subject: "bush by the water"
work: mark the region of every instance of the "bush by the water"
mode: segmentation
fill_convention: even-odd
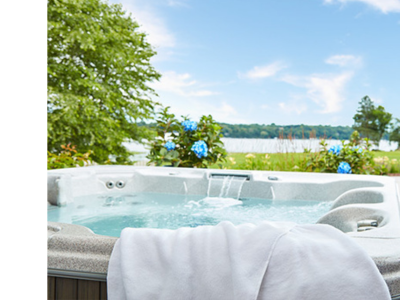
[[[214,121],[211,115],[207,116],[202,116],[198,122],[190,120],[184,116],[182,122],[175,118],[174,114],[168,112],[169,107],[165,107],[159,114],[156,127],[157,137],[155,140],[150,142],[151,149],[148,156],[149,164],[153,163],[157,166],[161,166],[167,164],[177,167],[191,167],[206,168],[213,164],[218,164],[221,168],[224,161],[227,154],[223,144],[220,139],[222,136],[221,131],[222,129],[220,125]]]
[[[351,142],[346,144],[343,140],[341,145],[332,146],[328,149],[328,145],[324,140],[320,143],[322,147],[321,151],[317,153],[309,155],[306,165],[312,172],[341,173],[368,174],[375,174],[373,155],[370,149],[371,145],[368,139],[363,139],[364,142],[358,143]]]

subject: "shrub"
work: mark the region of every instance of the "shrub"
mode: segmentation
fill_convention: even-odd
[[[244,157],[246,158],[244,163],[239,166],[240,169],[251,170],[269,170],[271,167],[271,162],[269,161],[269,157],[267,153],[265,156],[257,156],[253,154],[249,153]]]
[[[378,157],[374,158],[375,166],[375,174],[380,175],[385,175],[389,173],[399,173],[400,169],[400,162],[396,159],[391,159],[391,160],[386,156],[382,156],[384,157]]]
[[[308,157],[307,166],[311,171],[316,172],[339,173],[368,174],[375,174],[373,156],[370,150],[371,145],[368,139],[364,139],[363,142],[358,145],[354,142],[347,143],[346,145],[344,140],[341,145],[336,145],[332,146],[328,149],[327,143],[323,140],[321,142],[322,150],[318,153],[312,154]]]
[[[362,142],[359,132],[355,130],[351,135],[350,138],[350,142],[355,145],[360,145]]]
[[[88,165],[92,163],[92,159],[89,157],[93,152],[90,150],[84,154],[78,153],[75,149],[76,146],[71,146],[69,143],[67,146],[61,145],[62,149],[59,154],[56,154],[48,152],[47,157],[47,170],[53,169],[68,168],[80,166],[84,166]]]
[[[220,139],[222,136],[221,132],[222,128],[219,124],[214,121],[211,115],[201,117],[198,123],[188,119],[187,117],[183,117],[182,123],[176,119],[174,114],[168,112],[169,107],[165,107],[158,115],[156,130],[157,136],[155,140],[150,143],[150,152],[148,156],[149,164],[154,163],[158,166],[169,164],[175,167],[189,167],[206,168],[212,164],[218,163],[220,168],[222,168],[222,162],[226,161],[226,151],[223,144]]]

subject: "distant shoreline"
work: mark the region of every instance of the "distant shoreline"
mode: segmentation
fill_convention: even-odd
[[[344,126],[340,125],[336,126],[326,125],[306,125],[302,124],[298,125],[278,125],[274,123],[270,124],[231,124],[219,122],[217,121],[218,124],[222,126],[222,133],[225,138],[249,138],[272,139],[282,137],[289,137],[298,138],[302,137],[307,138],[320,138],[324,137],[327,139],[334,138],[344,140],[349,139],[354,130],[351,126]],[[144,126],[148,128],[154,128],[157,123],[149,123],[139,122],[138,126]]]

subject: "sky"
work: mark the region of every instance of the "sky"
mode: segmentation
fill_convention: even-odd
[[[156,70],[163,75],[160,81],[151,83],[158,95],[154,100],[171,107],[171,111],[178,116],[185,115],[196,121],[202,115],[212,115],[216,121],[234,124],[266,124],[291,125],[296,124],[319,125],[351,125],[361,98],[368,95],[377,105],[381,105],[395,117],[400,118],[400,0],[282,0],[278,1],[252,0],[247,1],[227,0],[212,1],[208,0],[111,0],[110,3],[121,3],[126,11],[139,23],[141,31],[147,33],[147,39],[158,53],[150,60]]]

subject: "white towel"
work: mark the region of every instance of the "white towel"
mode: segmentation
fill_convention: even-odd
[[[229,222],[222,222],[216,226],[202,226],[195,228],[181,228],[177,230],[157,229],[139,229],[127,228],[122,231],[121,236],[115,245],[110,259],[107,279],[109,300],[154,300],[254,300],[258,299],[279,300],[301,299],[308,300],[359,300],[383,300],[390,299],[388,288],[375,264],[362,248],[340,231],[328,225],[298,225],[291,223],[276,223],[264,222],[259,225],[246,224],[235,226]]]

